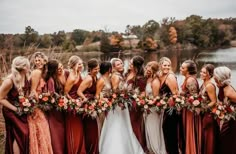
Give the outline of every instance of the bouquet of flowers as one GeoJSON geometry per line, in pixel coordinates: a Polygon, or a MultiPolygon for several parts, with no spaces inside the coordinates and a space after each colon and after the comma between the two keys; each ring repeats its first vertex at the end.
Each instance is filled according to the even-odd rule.
{"type": "Polygon", "coordinates": [[[39,109],[40,107],[43,111],[47,111],[52,109],[53,107],[54,102],[55,104],[55,98],[51,95],[48,93],[41,93],[41,95],[40,93],[38,97],[39,99],[38,103],[39,109]]]}
{"type": "Polygon", "coordinates": [[[57,110],[61,111],[69,109],[68,108],[68,104],[69,100],[66,96],[62,95],[58,97],[55,104],[57,110]]]}
{"type": "Polygon", "coordinates": [[[182,108],[184,108],[186,106],[185,101],[185,97],[184,97],[180,95],[175,95],[171,96],[168,100],[168,105],[169,111],[168,109],[169,114],[172,114],[175,109],[178,113],[182,108]]]}
{"type": "Polygon", "coordinates": [[[143,111],[148,114],[151,112],[155,112],[157,109],[156,104],[156,100],[153,100],[155,99],[151,96],[143,97],[145,96],[139,96],[135,94],[134,96],[133,94],[133,97],[136,103],[139,107],[140,109],[141,107],[141,111],[143,111]]]}
{"type": "Polygon", "coordinates": [[[189,96],[186,101],[186,103],[187,109],[188,109],[193,112],[201,112],[199,111],[203,112],[205,111],[207,107],[207,103],[204,102],[205,98],[201,95],[191,95],[193,96],[189,96]]]}
{"type": "Polygon", "coordinates": [[[33,112],[34,108],[35,107],[37,102],[36,99],[32,98],[27,99],[29,98],[27,98],[23,95],[19,95],[18,97],[19,101],[20,102],[16,104],[17,108],[18,108],[17,113],[20,114],[29,114],[33,112]]]}
{"type": "Polygon", "coordinates": [[[231,118],[235,120],[236,113],[235,108],[233,105],[227,104],[228,105],[221,103],[223,102],[220,102],[216,104],[217,105],[213,107],[211,112],[213,113],[214,117],[221,120],[222,121],[229,121],[231,118]]]}
{"type": "Polygon", "coordinates": [[[111,99],[107,98],[101,98],[97,100],[96,105],[96,109],[99,114],[103,112],[106,112],[110,110],[111,108],[112,110],[112,103],[111,99]]]}
{"type": "Polygon", "coordinates": [[[90,99],[84,102],[84,112],[87,116],[91,116],[92,118],[96,118],[98,114],[97,107],[97,100],[93,99],[90,99]]]}
{"type": "Polygon", "coordinates": [[[156,103],[157,108],[157,112],[159,113],[163,110],[164,110],[168,108],[168,102],[169,98],[167,96],[163,96],[163,97],[158,96],[155,98],[154,99],[156,103]]]}
{"type": "Polygon", "coordinates": [[[122,110],[126,108],[126,104],[125,106],[126,102],[129,107],[133,106],[132,105],[133,100],[134,102],[132,95],[129,93],[124,93],[124,91],[119,91],[117,92],[112,94],[112,103],[113,101],[112,108],[114,111],[115,107],[119,106],[122,110]]]}

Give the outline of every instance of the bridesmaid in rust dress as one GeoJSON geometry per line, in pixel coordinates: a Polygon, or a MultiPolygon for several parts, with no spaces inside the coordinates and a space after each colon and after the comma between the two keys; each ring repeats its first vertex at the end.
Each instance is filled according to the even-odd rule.
{"type": "MultiPolygon", "coordinates": [[[[52,108],[51,110],[46,113],[47,115],[49,126],[51,138],[52,147],[53,149],[53,153],[58,154],[63,154],[68,152],[66,152],[65,133],[65,122],[64,113],[61,112],[56,110],[56,108],[52,108]]],[[[47,88],[48,92],[52,95],[55,93],[59,94],[57,95],[62,95],[64,90],[65,79],[65,75],[63,74],[63,66],[56,60],[50,60],[47,64],[47,69],[48,69],[45,80],[47,84],[47,88]],[[62,74],[64,77],[64,82],[57,77],[61,75],[62,74]]]]}
{"type": "Polygon", "coordinates": [[[28,80],[27,74],[28,74],[30,68],[30,64],[28,60],[24,57],[19,56],[14,59],[12,63],[12,67],[11,69],[12,73],[4,80],[0,88],[0,102],[3,106],[3,115],[5,120],[6,134],[5,153],[8,154],[18,153],[23,154],[29,154],[29,131],[27,119],[27,115],[22,115],[22,109],[17,105],[19,105],[19,101],[18,97],[21,92],[21,95],[27,96],[30,90],[30,86],[28,80]]]}
{"type": "MultiPolygon", "coordinates": [[[[80,115],[76,115],[73,113],[67,113],[66,120],[66,137],[67,149],[69,154],[86,154],[83,125],[80,115]]],[[[73,99],[77,99],[79,96],[77,95],[77,91],[82,81],[81,74],[80,74],[83,68],[83,62],[81,58],[77,56],[71,56],[68,63],[70,70],[70,72],[66,82],[64,91],[68,96],[69,97],[73,99]]]]}
{"type": "MultiPolygon", "coordinates": [[[[223,102],[225,104],[230,104],[234,106],[235,109],[236,105],[236,92],[234,88],[232,87],[231,82],[231,70],[228,68],[224,66],[223,67],[219,67],[215,68],[214,73],[214,78],[216,83],[219,88],[219,93],[218,95],[219,101],[223,102]]],[[[230,121],[225,121],[222,126],[220,131],[219,144],[219,154],[235,154],[236,152],[236,121],[232,119],[228,120],[230,121]]]]}
{"type": "MultiPolygon", "coordinates": [[[[144,76],[144,61],[143,57],[139,56],[134,56],[130,61],[129,67],[129,71],[126,76],[126,83],[127,89],[128,91],[133,90],[134,90],[140,94],[141,95],[145,96],[146,80],[146,79],[144,76]]],[[[134,133],[141,145],[144,151],[146,151],[147,150],[145,132],[144,127],[144,123],[143,114],[136,105],[136,104],[137,103],[133,102],[132,108],[130,111],[130,117],[132,126],[134,133]]]]}
{"type": "MultiPolygon", "coordinates": [[[[177,154],[179,153],[178,146],[178,127],[179,115],[175,112],[177,111],[173,111],[171,115],[167,112],[169,110],[165,110],[164,113],[162,129],[163,129],[164,137],[167,153],[172,154],[177,154]]],[[[175,76],[171,70],[171,62],[169,58],[165,57],[164,57],[160,59],[160,72],[158,73],[161,84],[160,87],[160,96],[165,96],[169,97],[169,96],[178,94],[178,87],[177,80],[175,76]]]]}
{"type": "MultiPolygon", "coordinates": [[[[210,111],[210,109],[205,113],[204,113],[202,121],[202,154],[212,154],[216,153],[216,152],[218,137],[217,137],[219,132],[217,122],[209,111],[210,111]]],[[[204,96],[207,104],[207,108],[212,108],[215,104],[217,100],[216,93],[216,88],[214,84],[212,83],[211,79],[213,76],[214,66],[210,64],[207,64],[203,66],[200,73],[200,77],[203,81],[203,83],[200,88],[200,95],[204,96]]]]}
{"type": "MultiPolygon", "coordinates": [[[[182,123],[183,129],[181,130],[183,134],[182,138],[181,139],[183,140],[184,146],[182,147],[183,153],[190,154],[201,154],[201,139],[202,135],[201,130],[202,130],[201,121],[201,116],[194,113],[188,110],[184,109],[182,111],[183,120],[182,123]]],[[[182,91],[180,93],[186,97],[199,94],[199,87],[198,82],[196,78],[197,68],[195,63],[191,60],[187,60],[182,63],[182,64],[180,68],[180,72],[185,78],[184,82],[181,87],[182,91]]]]}
{"type": "MultiPolygon", "coordinates": [[[[78,95],[85,101],[92,99],[95,97],[96,91],[97,74],[99,71],[99,64],[97,59],[90,59],[88,62],[88,71],[89,73],[82,82],[77,92],[78,95]]],[[[98,127],[97,122],[95,117],[95,119],[89,116],[85,116],[83,120],[85,136],[86,150],[87,153],[90,154],[97,154],[99,153],[98,144],[98,127]]]]}

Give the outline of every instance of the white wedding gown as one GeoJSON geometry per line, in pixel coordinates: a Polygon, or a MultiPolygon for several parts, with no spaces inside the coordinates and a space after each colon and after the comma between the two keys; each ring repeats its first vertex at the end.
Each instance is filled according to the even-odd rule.
{"type": "MultiPolygon", "coordinates": [[[[168,153],[166,151],[164,137],[162,126],[163,120],[164,111],[160,111],[162,112],[158,114],[155,110],[151,111],[151,113],[147,114],[144,119],[145,125],[145,130],[147,146],[149,151],[155,154],[164,154],[168,153]]],[[[152,92],[151,83],[147,83],[146,88],[146,93],[148,96],[152,96],[152,92]]]]}
{"type": "Polygon", "coordinates": [[[122,110],[117,106],[114,111],[110,111],[107,116],[103,125],[103,126],[99,142],[99,150],[100,154],[144,154],[144,152],[135,135],[133,132],[130,120],[128,108],[127,106],[126,109],[122,110]]]}

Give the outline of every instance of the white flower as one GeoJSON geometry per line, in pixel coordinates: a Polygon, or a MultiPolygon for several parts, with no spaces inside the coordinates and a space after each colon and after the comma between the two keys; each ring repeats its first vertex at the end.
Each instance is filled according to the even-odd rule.
{"type": "Polygon", "coordinates": [[[167,103],[163,100],[161,100],[160,102],[161,104],[165,104],[167,103]]]}
{"type": "Polygon", "coordinates": [[[26,113],[27,112],[29,111],[29,107],[28,109],[27,107],[23,109],[26,113]]]}
{"type": "Polygon", "coordinates": [[[176,102],[181,102],[181,99],[177,98],[176,97],[176,102]]]}
{"type": "Polygon", "coordinates": [[[66,105],[64,105],[64,109],[67,109],[69,107],[66,105]]]}
{"type": "Polygon", "coordinates": [[[217,109],[215,113],[217,114],[215,115],[220,115],[220,111],[218,110],[217,109]]]}
{"type": "Polygon", "coordinates": [[[43,99],[41,98],[43,97],[41,93],[38,97],[39,99],[43,99]]]}
{"type": "Polygon", "coordinates": [[[106,104],[104,104],[104,107],[107,108],[109,106],[106,104]]]}
{"type": "Polygon", "coordinates": [[[135,100],[137,98],[137,94],[134,94],[133,97],[135,100]]]}
{"type": "Polygon", "coordinates": [[[144,108],[147,109],[148,109],[148,105],[144,105],[144,108]]]}
{"type": "Polygon", "coordinates": [[[198,106],[200,103],[200,101],[198,100],[194,100],[193,103],[194,106],[198,106]]]}
{"type": "Polygon", "coordinates": [[[91,114],[92,117],[96,118],[97,116],[97,112],[95,111],[94,110],[91,114]]]}
{"type": "Polygon", "coordinates": [[[234,111],[235,110],[234,106],[230,105],[231,110],[234,111]]]}
{"type": "Polygon", "coordinates": [[[102,110],[105,111],[107,109],[104,107],[102,107],[102,110]]]}
{"type": "Polygon", "coordinates": [[[28,106],[28,103],[26,101],[21,104],[24,106],[28,106]]]}
{"type": "Polygon", "coordinates": [[[51,100],[51,103],[55,103],[55,99],[53,97],[51,100]]]}
{"type": "Polygon", "coordinates": [[[99,108],[98,113],[102,113],[102,109],[101,111],[99,108]]]}

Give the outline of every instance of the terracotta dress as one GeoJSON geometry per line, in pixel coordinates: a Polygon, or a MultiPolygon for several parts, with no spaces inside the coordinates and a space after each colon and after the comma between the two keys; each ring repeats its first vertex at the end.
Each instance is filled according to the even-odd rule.
{"type": "MultiPolygon", "coordinates": [[[[85,143],[84,132],[82,120],[80,116],[81,115],[76,115],[73,113],[67,113],[66,120],[66,139],[68,154],[86,154],[85,143]]],[[[71,90],[69,91],[69,95],[74,99],[78,98],[77,91],[82,81],[81,75],[80,78],[78,82],[72,86],[71,90]]]]}
{"type": "MultiPolygon", "coordinates": [[[[13,143],[15,139],[20,149],[20,154],[29,154],[29,130],[28,126],[27,115],[17,116],[13,111],[8,109],[5,107],[3,107],[2,112],[3,110],[3,115],[5,120],[6,136],[5,150],[5,154],[13,154],[13,143]]],[[[19,100],[18,99],[19,94],[15,86],[13,86],[11,90],[9,92],[7,96],[7,100],[12,104],[14,105],[18,104],[19,100]]],[[[29,83],[27,80],[23,89],[25,96],[30,89],[29,83]]]]}
{"type": "MultiPolygon", "coordinates": [[[[52,154],[53,152],[51,142],[51,137],[50,133],[49,126],[47,119],[44,113],[41,109],[37,108],[36,108],[32,114],[28,116],[29,131],[30,133],[29,138],[30,142],[30,154],[36,154],[43,153],[52,154]]],[[[41,79],[37,88],[37,92],[38,94],[42,93],[45,88],[45,83],[43,79],[41,79]]]]}
{"type": "MultiPolygon", "coordinates": [[[[84,128],[85,137],[86,151],[89,154],[97,154],[99,153],[98,144],[98,129],[97,120],[89,116],[85,116],[83,120],[84,128]]],[[[95,95],[96,91],[96,80],[93,79],[92,87],[85,89],[84,94],[88,99],[93,99],[95,95]]]]}
{"type": "MultiPolygon", "coordinates": [[[[179,116],[176,112],[177,111],[173,111],[171,115],[168,112],[168,110],[165,110],[164,115],[162,129],[163,129],[165,144],[167,153],[170,154],[177,154],[179,153],[178,144],[178,132],[179,116]]],[[[166,85],[166,79],[165,79],[163,83],[160,88],[160,96],[166,96],[168,97],[172,95],[170,88],[166,85]]],[[[167,74],[166,78],[167,78],[168,76],[167,74]]]]}
{"type": "MultiPolygon", "coordinates": [[[[236,152],[236,121],[232,119],[230,121],[226,122],[224,122],[222,127],[220,131],[219,144],[219,154],[235,154],[236,152]]],[[[224,90],[223,92],[224,87],[221,87],[219,90],[219,92],[218,97],[221,102],[223,102],[227,101],[227,99],[224,95],[224,90]]],[[[234,105],[234,107],[236,107],[236,103],[234,102],[232,102],[230,103],[234,105]]]]}
{"type": "MultiPolygon", "coordinates": [[[[132,107],[129,113],[130,113],[130,117],[131,123],[134,133],[142,147],[145,152],[147,149],[146,143],[145,128],[144,123],[143,112],[137,107],[136,102],[133,102],[132,107]]],[[[132,79],[128,81],[126,81],[127,87],[130,88],[134,89],[138,88],[140,92],[144,92],[146,87],[146,79],[143,77],[137,77],[137,79],[135,81],[132,79]]]]}
{"type": "MultiPolygon", "coordinates": [[[[184,145],[182,151],[186,153],[187,154],[201,154],[202,130],[202,120],[201,115],[197,115],[194,113],[186,109],[183,109],[182,112],[182,130],[179,131],[182,131],[182,137],[181,135],[182,142],[184,145]]],[[[189,78],[186,78],[182,86],[181,85],[182,91],[186,97],[187,97],[194,94],[198,94],[199,92],[199,88],[198,83],[196,78],[194,78],[196,82],[195,83],[196,88],[196,92],[195,92],[191,94],[187,87],[187,79],[189,78]]]]}
{"type": "MultiPolygon", "coordinates": [[[[219,128],[217,122],[214,118],[210,112],[206,112],[208,113],[204,113],[202,121],[202,154],[215,154],[217,150],[218,138],[219,132],[219,128]]],[[[207,93],[204,85],[202,85],[200,89],[200,94],[203,96],[210,102],[210,99],[207,93]]],[[[211,82],[210,84],[212,84],[211,82]]]]}
{"type": "MultiPolygon", "coordinates": [[[[46,113],[49,125],[50,132],[51,138],[51,142],[54,154],[62,154],[67,153],[66,151],[66,147],[65,122],[65,114],[62,112],[56,110],[56,108],[54,108],[52,109],[46,113]]],[[[47,82],[47,86],[48,92],[52,93],[56,92],[56,93],[61,95],[63,89],[59,89],[56,87],[55,86],[54,80],[51,77],[47,82]]],[[[63,88],[63,86],[61,87],[63,88]]]]}

